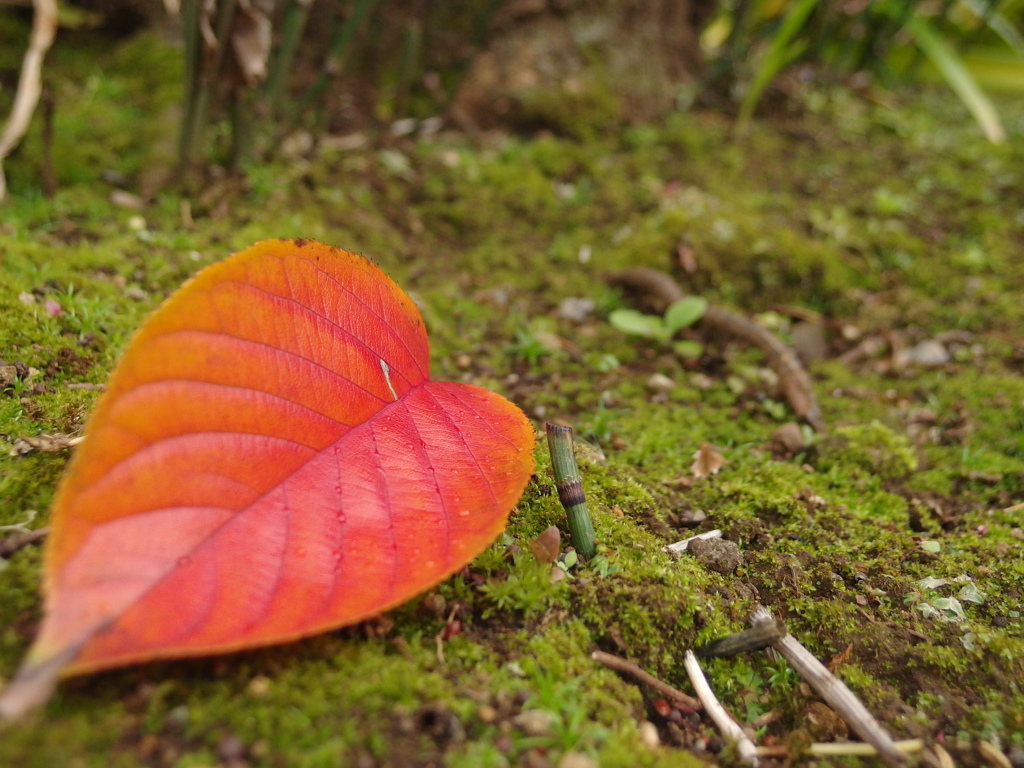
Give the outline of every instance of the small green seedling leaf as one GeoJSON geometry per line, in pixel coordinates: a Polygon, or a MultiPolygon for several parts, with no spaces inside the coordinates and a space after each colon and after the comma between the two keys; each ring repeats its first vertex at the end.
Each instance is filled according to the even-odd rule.
{"type": "Polygon", "coordinates": [[[681,340],[673,343],[673,350],[682,359],[690,360],[699,358],[703,353],[703,345],[699,342],[692,340],[681,340]]]}
{"type": "Polygon", "coordinates": [[[959,590],[957,597],[960,601],[964,601],[979,604],[984,604],[985,600],[984,594],[972,583],[968,583],[959,590]]]}
{"type": "Polygon", "coordinates": [[[702,318],[708,306],[706,299],[695,296],[688,296],[674,302],[666,311],[664,315],[664,326],[670,337],[683,328],[689,327],[702,318]]]}
{"type": "Polygon", "coordinates": [[[661,318],[629,309],[620,309],[612,312],[609,317],[609,321],[614,328],[626,333],[661,340],[667,339],[666,330],[661,318]]]}

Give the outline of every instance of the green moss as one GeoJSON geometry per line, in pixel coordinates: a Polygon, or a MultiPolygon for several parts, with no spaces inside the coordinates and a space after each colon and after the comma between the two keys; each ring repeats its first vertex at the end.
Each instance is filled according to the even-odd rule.
{"type": "Polygon", "coordinates": [[[525,89],[517,93],[513,109],[515,122],[534,128],[545,128],[579,140],[593,140],[619,127],[624,120],[622,100],[595,76],[573,81],[572,87],[553,83],[525,89]]]}
{"type": "Polygon", "coordinates": [[[906,437],[895,433],[877,421],[867,425],[855,425],[838,427],[830,437],[817,443],[817,467],[823,472],[839,466],[855,466],[886,479],[898,478],[908,475],[917,468],[917,458],[906,437]]]}
{"type": "MultiPolygon", "coordinates": [[[[181,227],[179,196],[165,191],[143,213],[144,229],[92,182],[107,167],[141,178],[167,147],[179,54],[146,37],[104,52],[63,46],[47,64],[58,99],[59,192],[49,200],[38,191],[39,125],[7,166],[12,196],[0,234],[0,357],[39,371],[6,383],[0,397],[0,432],[7,438],[79,430],[97,394],[66,385],[103,382],[130,334],[152,308],[200,267],[266,236],[310,236],[370,254],[413,294],[431,332],[434,376],[479,383],[507,394],[531,416],[564,420],[594,444],[579,459],[606,570],[577,565],[560,584],[529,555],[529,540],[564,521],[541,440],[535,474],[501,539],[464,571],[379,622],[273,648],[209,659],[151,664],[65,682],[43,714],[2,734],[0,763],[32,766],[204,765],[218,761],[221,739],[236,736],[253,768],[426,761],[454,766],[518,764],[539,737],[552,763],[569,749],[594,755],[603,766],[695,764],[649,704],[656,694],[591,662],[595,647],[625,655],[680,688],[688,686],[681,662],[685,649],[740,628],[755,604],[766,603],[820,659],[846,655],[839,674],[900,735],[924,732],[1009,743],[1023,730],[1024,584],[1018,503],[1024,498],[1024,394],[1020,357],[1024,263],[1016,259],[1020,141],[989,148],[925,93],[915,110],[876,108],[839,91],[818,94],[843,120],[810,114],[756,127],[747,142],[729,142],[722,115],[695,112],[618,132],[616,106],[595,90],[572,102],[535,101],[535,117],[558,135],[501,138],[484,150],[452,137],[323,156],[313,163],[255,164],[224,219],[195,208],[195,228],[181,227]],[[632,303],[602,282],[605,272],[630,266],[667,267],[688,250],[698,266],[685,289],[749,313],[780,303],[818,310],[854,341],[834,341],[833,353],[896,331],[912,343],[950,332],[951,363],[935,369],[889,368],[887,355],[851,365],[834,358],[814,366],[815,387],[833,432],[793,457],[773,453],[769,440],[785,413],[759,353],[707,338],[701,359],[682,362],[665,347],[625,337],[607,323],[608,312],[632,303]],[[661,547],[713,526],[739,544],[745,560],[736,575],[711,574],[690,556],[672,560],[661,547]],[[948,623],[918,607],[956,594],[969,577],[983,602],[962,601],[963,621],[948,623]],[[693,476],[693,453],[711,442],[729,461],[712,477],[693,476]],[[514,718],[529,709],[551,713],[553,729],[529,738],[514,718]],[[638,723],[654,719],[667,745],[654,752],[640,743],[638,723]],[[565,298],[590,298],[596,307],[580,321],[557,310],[565,298]],[[437,641],[456,602],[461,634],[437,641]],[[652,372],[675,381],[668,393],[648,388],[652,372]],[[48,298],[62,307],[56,318],[42,310],[48,298]],[[920,584],[927,577],[951,582],[933,590],[920,584]]],[[[785,713],[772,734],[797,740],[803,702],[797,682],[761,655],[709,661],[708,676],[730,709],[749,719],[773,707],[785,713]]],[[[40,617],[41,551],[27,547],[0,569],[0,676],[11,677],[40,617]]],[[[0,455],[0,526],[21,523],[34,508],[42,525],[66,455],[0,455]]]]}

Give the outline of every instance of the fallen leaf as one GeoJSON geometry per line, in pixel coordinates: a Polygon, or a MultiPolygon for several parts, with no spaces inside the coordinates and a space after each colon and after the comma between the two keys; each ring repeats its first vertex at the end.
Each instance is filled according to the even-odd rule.
{"type": "Polygon", "coordinates": [[[854,645],[851,642],[845,649],[832,657],[827,666],[830,671],[834,674],[842,666],[846,663],[850,656],[854,645]]]}
{"type": "Polygon", "coordinates": [[[428,379],[428,341],[419,313],[409,298],[378,268],[359,256],[312,241],[264,241],[200,272],[150,317],[134,337],[85,428],[86,437],[56,495],[44,567],[45,616],[38,636],[11,685],[0,696],[0,719],[14,717],[47,698],[57,677],[159,658],[207,654],[283,642],[360,621],[400,604],[462,568],[498,535],[532,472],[533,429],[523,414],[503,398],[477,387],[428,379]]]}
{"type": "Polygon", "coordinates": [[[691,471],[695,477],[699,478],[711,475],[716,474],[719,470],[727,461],[724,456],[715,451],[709,443],[703,443],[697,452],[693,454],[694,461],[691,467],[691,471]]]}
{"type": "Polygon", "coordinates": [[[536,538],[529,542],[529,546],[532,553],[538,562],[543,563],[553,563],[556,559],[560,551],[561,539],[561,535],[557,526],[552,525],[547,528],[536,538]]]}
{"type": "Polygon", "coordinates": [[[230,33],[230,43],[235,56],[235,61],[245,83],[251,86],[263,81],[266,77],[272,38],[271,22],[266,12],[251,0],[239,0],[233,20],[233,27],[230,33]]]}

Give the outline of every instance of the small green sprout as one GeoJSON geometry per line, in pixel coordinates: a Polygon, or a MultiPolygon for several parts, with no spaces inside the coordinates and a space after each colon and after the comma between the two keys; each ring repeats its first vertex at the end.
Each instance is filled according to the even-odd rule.
{"type": "MultiPolygon", "coordinates": [[[[701,297],[687,296],[675,302],[668,307],[663,316],[649,315],[630,309],[619,309],[612,312],[608,318],[611,325],[624,333],[654,339],[661,343],[667,343],[681,330],[694,324],[704,316],[707,308],[707,301],[701,297]]],[[[680,356],[686,358],[699,357],[703,350],[699,343],[687,340],[677,342],[673,347],[680,356]]]]}
{"type": "Polygon", "coordinates": [[[629,334],[647,337],[666,343],[680,330],[693,324],[702,318],[707,308],[707,301],[700,297],[687,296],[670,305],[662,317],[648,315],[632,309],[619,309],[612,312],[609,317],[610,323],[619,330],[629,334]]]}
{"type": "Polygon", "coordinates": [[[578,564],[579,560],[578,556],[574,550],[569,550],[569,551],[559,556],[555,561],[554,565],[565,573],[567,578],[571,579],[572,577],[569,571],[578,564]]]}

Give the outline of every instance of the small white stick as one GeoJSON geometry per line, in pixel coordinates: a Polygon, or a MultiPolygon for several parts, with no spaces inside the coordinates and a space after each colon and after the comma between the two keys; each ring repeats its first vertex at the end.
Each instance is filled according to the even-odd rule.
{"type": "Polygon", "coordinates": [[[697,659],[692,651],[687,650],[684,659],[684,664],[694,689],[705,710],[725,737],[736,744],[737,749],[742,759],[750,765],[756,768],[758,761],[756,746],[750,740],[739,725],[734,721],[718,701],[704,676],[697,659]]]}
{"type": "MultiPolygon", "coordinates": [[[[904,756],[896,747],[892,739],[855,695],[814,656],[791,635],[787,634],[771,645],[848,724],[861,739],[875,747],[882,762],[891,768],[898,768],[904,764],[904,756]]],[[[766,609],[760,608],[751,617],[749,622],[752,626],[774,619],[766,609]]]]}
{"type": "MultiPolygon", "coordinates": [[[[833,742],[829,743],[813,743],[807,749],[807,753],[816,756],[873,756],[878,754],[877,749],[870,744],[863,742],[833,742]]],[[[902,753],[910,753],[922,751],[924,745],[922,739],[911,739],[894,742],[894,747],[902,753]]]]}
{"type": "Polygon", "coordinates": [[[718,528],[710,531],[691,537],[669,545],[663,548],[663,551],[673,554],[678,554],[687,550],[690,542],[696,539],[701,539],[705,540],[721,538],[723,534],[718,528]]]}
{"type": "Polygon", "coordinates": [[[379,359],[380,366],[382,370],[387,386],[395,401],[399,399],[390,379],[390,369],[387,363],[383,359],[379,359]]]}
{"type": "Polygon", "coordinates": [[[1000,749],[990,742],[982,739],[978,744],[978,750],[989,764],[998,768],[1012,768],[1012,764],[1010,760],[1000,749]]]}

